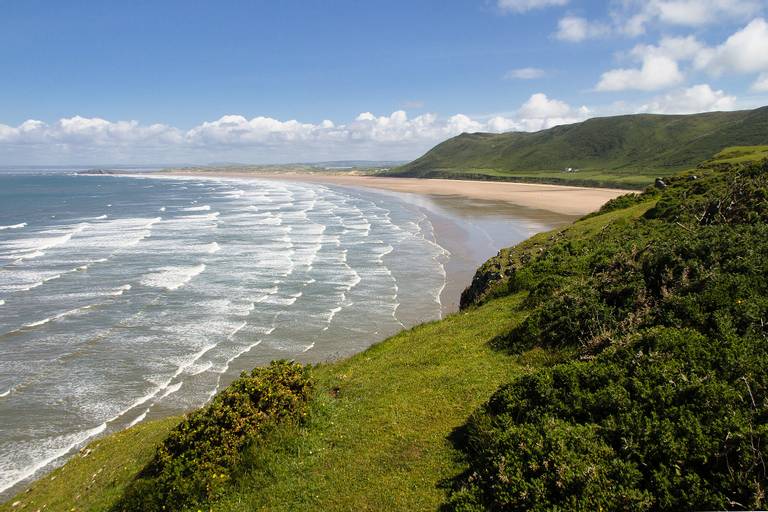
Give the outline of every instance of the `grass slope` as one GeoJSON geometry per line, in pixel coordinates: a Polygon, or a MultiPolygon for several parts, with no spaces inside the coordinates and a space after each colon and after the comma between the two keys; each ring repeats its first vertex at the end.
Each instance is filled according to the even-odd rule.
{"type": "MultiPolygon", "coordinates": [[[[314,368],[318,392],[310,422],[302,427],[277,428],[265,443],[252,448],[231,492],[213,506],[213,510],[413,510],[434,509],[444,500],[446,492],[439,484],[464,469],[463,461],[447,438],[511,374],[523,373],[549,358],[537,351],[524,357],[499,357],[488,342],[518,323],[523,316],[517,309],[521,296],[510,296],[469,312],[452,315],[444,320],[412,328],[347,360],[314,368]]],[[[32,485],[30,489],[0,506],[2,512],[21,510],[53,510],[108,511],[141,467],[150,460],[153,448],[178,422],[178,417],[162,421],[144,424],[94,442],[87,457],[75,456],[69,463],[32,485]]]]}
{"type": "Polygon", "coordinates": [[[388,174],[394,176],[516,180],[578,184],[590,186],[644,187],[659,175],[668,175],[693,166],[729,146],[768,144],[768,107],[748,111],[707,113],[691,115],[657,115],[643,114],[591,119],[580,123],[561,126],[533,133],[517,132],[499,134],[479,133],[459,135],[440,144],[415,161],[392,170],[388,174]],[[578,173],[562,173],[566,167],[579,168],[578,173]]]}

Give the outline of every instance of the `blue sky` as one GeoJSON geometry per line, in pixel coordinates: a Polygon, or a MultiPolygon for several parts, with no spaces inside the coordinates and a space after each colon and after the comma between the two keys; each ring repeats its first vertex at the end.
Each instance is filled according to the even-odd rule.
{"type": "Polygon", "coordinates": [[[411,159],[437,142],[462,131],[534,130],[596,116],[640,112],[681,113],[756,107],[768,102],[768,0],[670,0],[589,2],[580,0],[240,1],[0,1],[0,164],[220,162],[278,162],[330,159],[411,159]]]}

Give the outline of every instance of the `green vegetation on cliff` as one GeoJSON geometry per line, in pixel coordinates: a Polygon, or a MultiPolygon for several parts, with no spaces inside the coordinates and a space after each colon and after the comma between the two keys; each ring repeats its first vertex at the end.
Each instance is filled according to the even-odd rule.
{"type": "Polygon", "coordinates": [[[102,440],[4,506],[0,510],[118,510],[133,498],[151,497],[144,510],[154,510],[164,499],[167,509],[228,511],[288,510],[672,510],[761,508],[766,502],[768,443],[768,280],[768,164],[765,147],[724,150],[712,160],[641,194],[616,198],[598,211],[561,230],[540,234],[514,248],[504,250],[481,267],[463,297],[461,313],[405,331],[347,360],[313,367],[254,372],[261,389],[293,390],[266,395],[289,400],[286,416],[237,384],[221,394],[246,400],[233,409],[250,414],[217,414],[228,400],[220,397],[179,424],[178,418],[141,425],[102,440]],[[237,432],[228,426],[235,417],[252,423],[237,432]],[[195,498],[178,501],[179,488],[195,498]],[[299,382],[301,386],[274,387],[280,382],[299,382]],[[223,453],[208,448],[227,445],[223,453]]]}
{"type": "Polygon", "coordinates": [[[649,191],[637,206],[591,217],[609,219],[598,232],[586,237],[565,231],[541,240],[539,253],[524,261],[531,248],[523,246],[497,257],[496,265],[485,264],[494,275],[475,278],[476,286],[465,294],[464,304],[483,302],[491,296],[525,292],[528,317],[494,342],[501,349],[514,354],[535,347],[572,351],[572,360],[508,382],[471,416],[463,445],[471,467],[459,481],[450,499],[452,510],[738,510],[763,508],[766,502],[768,439],[768,329],[765,324],[768,303],[768,162],[728,164],[723,161],[746,157],[747,152],[731,151],[691,174],[668,180],[669,186],[661,192],[649,191]],[[633,210],[633,215],[609,218],[633,210]]]}
{"type": "Polygon", "coordinates": [[[408,177],[505,180],[630,188],[640,188],[652,183],[655,176],[667,176],[692,167],[727,147],[768,144],[768,107],[749,111],[708,113],[689,115],[658,115],[642,114],[592,119],[579,123],[560,126],[537,132],[484,133],[462,134],[438,145],[413,162],[391,170],[388,175],[408,177]],[[576,173],[563,171],[568,168],[577,169],[576,173]]]}

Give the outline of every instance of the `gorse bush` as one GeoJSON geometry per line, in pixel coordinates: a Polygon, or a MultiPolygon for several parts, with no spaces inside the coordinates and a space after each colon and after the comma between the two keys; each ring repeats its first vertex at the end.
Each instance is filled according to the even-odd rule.
{"type": "Polygon", "coordinates": [[[500,388],[486,405],[469,418],[465,447],[471,470],[459,480],[446,508],[457,510],[633,510],[757,509],[765,506],[768,483],[768,278],[768,163],[701,170],[702,176],[673,178],[644,215],[629,222],[612,222],[587,236],[557,238],[535,258],[515,268],[508,282],[509,291],[527,291],[530,316],[500,342],[510,351],[520,351],[536,346],[575,351],[575,359],[517,379],[500,388]]]}
{"type": "Polygon", "coordinates": [[[718,344],[717,351],[702,335],[692,330],[653,328],[625,348],[609,349],[590,362],[576,361],[540,371],[502,387],[470,421],[468,450],[474,473],[452,499],[456,509],[541,510],[671,510],[760,508],[764,503],[766,445],[768,438],[766,399],[768,395],[768,344],[739,336],[718,344]]]}
{"type": "Polygon", "coordinates": [[[243,452],[248,443],[256,442],[259,436],[281,421],[299,421],[307,414],[307,402],[312,386],[308,368],[294,363],[274,362],[269,366],[244,373],[228,387],[217,395],[210,404],[186,417],[157,448],[154,458],[141,472],[114,509],[116,511],[135,512],[187,510],[209,502],[224,491],[240,465],[243,452]]]}

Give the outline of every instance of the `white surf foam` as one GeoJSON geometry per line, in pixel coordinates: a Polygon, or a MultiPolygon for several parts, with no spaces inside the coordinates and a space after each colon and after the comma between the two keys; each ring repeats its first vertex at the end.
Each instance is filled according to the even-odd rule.
{"type": "Polygon", "coordinates": [[[33,328],[38,327],[57,320],[89,310],[97,306],[98,304],[89,305],[63,312],[44,319],[26,324],[23,325],[23,328],[33,328]]]}
{"type": "Polygon", "coordinates": [[[146,275],[141,279],[141,283],[146,286],[158,288],[163,288],[170,291],[176,290],[184,286],[197,276],[204,272],[206,268],[206,264],[200,264],[195,266],[183,266],[158,268],[155,272],[146,275]]]}
{"type": "Polygon", "coordinates": [[[181,211],[189,212],[206,211],[210,211],[211,208],[210,205],[202,205],[204,206],[199,206],[183,208],[182,207],[181,211]]]}
{"type": "MultiPolygon", "coordinates": [[[[84,443],[89,439],[105,431],[107,427],[107,423],[103,423],[97,427],[67,436],[62,436],[53,440],[55,442],[60,439],[66,443],[63,447],[53,449],[41,456],[35,463],[24,466],[20,469],[15,471],[4,471],[0,483],[0,493],[31,477],[42,469],[55,462],[69,453],[74,449],[84,443]]],[[[45,450],[43,449],[38,448],[39,451],[45,450]]]]}
{"type": "Polygon", "coordinates": [[[133,420],[129,423],[128,428],[132,427],[139,423],[145,419],[150,409],[146,409],[143,413],[138,416],[133,420]]]}
{"type": "Polygon", "coordinates": [[[288,306],[293,305],[297,301],[297,297],[282,297],[270,296],[261,301],[262,303],[275,305],[288,306]]]}
{"type": "Polygon", "coordinates": [[[231,339],[247,325],[247,322],[244,321],[236,327],[228,336],[229,337],[226,338],[231,339]]]}
{"type": "Polygon", "coordinates": [[[41,257],[45,255],[45,251],[36,251],[26,254],[21,254],[23,255],[17,257],[13,263],[17,264],[21,263],[26,260],[33,259],[41,257]]]}
{"type": "Polygon", "coordinates": [[[91,226],[86,223],[82,223],[77,225],[69,231],[64,231],[63,236],[61,230],[50,230],[41,232],[40,235],[46,235],[53,234],[56,236],[46,236],[34,238],[23,238],[7,241],[1,244],[0,248],[8,250],[10,255],[20,261],[36,258],[44,255],[46,250],[54,248],[65,244],[70,241],[72,237],[80,233],[91,226]]]}
{"type": "Polygon", "coordinates": [[[201,247],[209,254],[213,254],[221,250],[221,249],[220,245],[216,242],[212,243],[201,247]]]}
{"type": "Polygon", "coordinates": [[[19,229],[27,226],[29,224],[25,223],[21,223],[17,224],[11,225],[0,226],[0,231],[4,230],[15,229],[19,229]]]}
{"type": "Polygon", "coordinates": [[[109,293],[109,295],[114,296],[122,296],[125,292],[130,290],[133,287],[129,284],[126,284],[109,293]]]}
{"type": "Polygon", "coordinates": [[[179,217],[173,220],[194,221],[212,221],[217,220],[220,215],[220,212],[213,212],[209,214],[197,215],[190,215],[179,217]]]}
{"type": "Polygon", "coordinates": [[[214,362],[208,361],[203,364],[194,364],[187,370],[187,374],[191,376],[195,376],[205,372],[212,368],[214,362]]]}
{"type": "Polygon", "coordinates": [[[172,394],[176,392],[182,387],[183,383],[184,382],[178,382],[178,383],[168,386],[165,391],[157,400],[161,400],[172,394]]]}
{"type": "MultiPolygon", "coordinates": [[[[327,325],[321,330],[323,331],[327,331],[330,327],[334,318],[338,312],[339,313],[343,308],[343,306],[339,306],[330,310],[326,321],[327,325]]],[[[313,345],[314,347],[314,342],[313,345]]]]}

